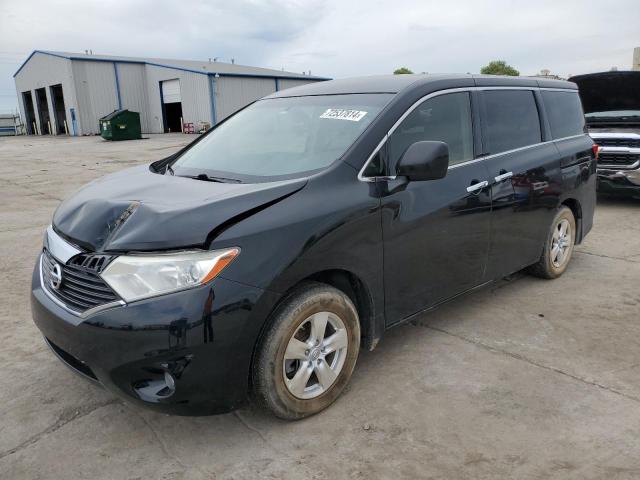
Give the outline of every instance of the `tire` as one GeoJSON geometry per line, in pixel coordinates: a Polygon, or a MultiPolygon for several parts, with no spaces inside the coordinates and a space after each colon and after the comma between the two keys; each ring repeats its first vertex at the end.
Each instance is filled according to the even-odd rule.
{"type": "Polygon", "coordinates": [[[550,229],[546,238],[543,252],[539,261],[528,268],[528,272],[533,275],[541,278],[552,279],[556,278],[563,274],[569,264],[575,243],[576,233],[576,223],[575,218],[571,210],[567,207],[562,206],[557,212],[551,224],[550,229]],[[569,230],[564,230],[566,233],[562,233],[564,228],[569,230]]]}
{"type": "Polygon", "coordinates": [[[275,310],[269,326],[258,346],[253,368],[253,391],[258,403],[280,418],[290,420],[300,419],[320,412],[336,400],[350,379],[357,360],[360,346],[360,326],[357,311],[349,297],[339,290],[325,284],[310,282],[301,286],[275,310]]]}

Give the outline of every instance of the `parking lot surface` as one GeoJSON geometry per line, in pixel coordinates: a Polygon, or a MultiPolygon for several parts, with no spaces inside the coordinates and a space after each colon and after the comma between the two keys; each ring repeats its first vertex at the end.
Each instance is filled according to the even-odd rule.
{"type": "Polygon", "coordinates": [[[256,478],[295,479],[309,478],[554,479],[640,479],[640,202],[599,198],[594,229],[576,252],[564,277],[550,282],[520,274],[445,306],[411,324],[392,329],[373,352],[362,352],[351,383],[336,404],[317,416],[294,423],[282,422],[249,406],[231,414],[208,417],[176,417],[154,413],[127,404],[73,374],[51,354],[31,320],[29,294],[31,272],[51,215],[61,200],[83,184],[106,173],[167,156],[194,138],[186,135],[151,135],[145,140],[110,143],[98,137],[68,138],[24,137],[0,138],[0,326],[0,478],[5,479],[159,479],[256,478]]]}

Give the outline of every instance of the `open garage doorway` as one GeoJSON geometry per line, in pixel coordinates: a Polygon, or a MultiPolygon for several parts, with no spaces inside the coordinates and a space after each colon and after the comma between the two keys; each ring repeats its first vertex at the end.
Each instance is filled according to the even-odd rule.
{"type": "Polygon", "coordinates": [[[181,93],[179,79],[160,81],[160,89],[162,104],[163,121],[165,133],[182,131],[182,116],[181,93]]]}
{"type": "Polygon", "coordinates": [[[36,98],[36,104],[38,111],[38,117],[40,121],[40,135],[47,135],[51,134],[50,115],[47,101],[46,90],[44,87],[39,89],[35,90],[36,98]]]}
{"type": "Polygon", "coordinates": [[[38,134],[37,129],[35,117],[34,105],[32,96],[31,91],[22,92],[22,94],[24,108],[26,129],[28,134],[38,134]]]}
{"type": "Polygon", "coordinates": [[[66,124],[66,113],[64,101],[62,85],[58,84],[50,87],[50,94],[52,101],[53,111],[55,123],[55,131],[57,135],[68,134],[68,127],[66,124]]]}

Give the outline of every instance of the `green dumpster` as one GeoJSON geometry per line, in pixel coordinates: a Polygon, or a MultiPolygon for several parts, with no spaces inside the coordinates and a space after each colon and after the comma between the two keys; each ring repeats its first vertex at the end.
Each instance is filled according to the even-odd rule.
{"type": "Polygon", "coordinates": [[[140,116],[138,112],[123,109],[117,110],[103,117],[99,121],[99,127],[102,137],[106,140],[125,140],[138,139],[142,138],[141,133],[140,116]]]}

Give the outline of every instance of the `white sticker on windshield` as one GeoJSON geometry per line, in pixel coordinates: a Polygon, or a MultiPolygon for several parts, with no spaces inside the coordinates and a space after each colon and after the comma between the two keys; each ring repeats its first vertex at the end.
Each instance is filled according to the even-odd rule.
{"type": "Polygon", "coordinates": [[[359,121],[368,113],[365,111],[352,110],[342,109],[327,109],[319,118],[334,119],[354,121],[359,121]]]}

